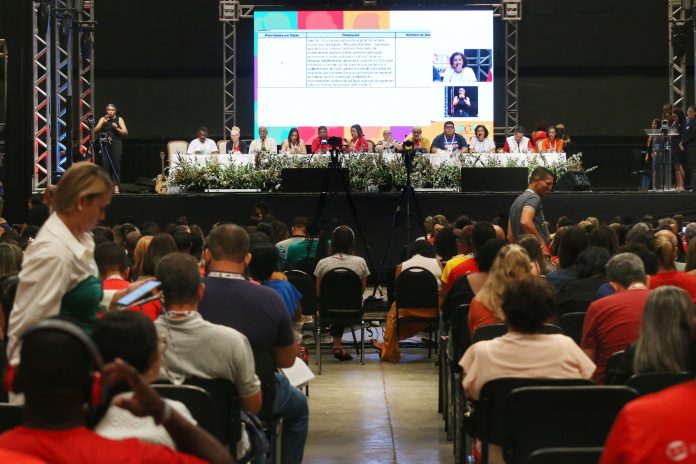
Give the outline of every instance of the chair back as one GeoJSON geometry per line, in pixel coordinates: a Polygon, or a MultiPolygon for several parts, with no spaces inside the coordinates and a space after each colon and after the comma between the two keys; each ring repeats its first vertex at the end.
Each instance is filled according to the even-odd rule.
{"type": "Polygon", "coordinates": [[[490,324],[482,326],[475,330],[471,340],[471,344],[474,344],[480,341],[489,340],[499,337],[507,333],[507,325],[503,323],[498,323],[496,324],[490,324]]]}
{"type": "Polygon", "coordinates": [[[368,139],[367,142],[368,148],[368,152],[370,153],[374,153],[375,151],[375,143],[371,140],[368,139]]]}
{"type": "Polygon", "coordinates": [[[346,324],[360,322],[363,314],[362,295],[362,283],[358,274],[348,268],[338,267],[327,272],[322,278],[320,284],[319,309],[320,323],[346,322],[346,324]]]}
{"type": "Polygon", "coordinates": [[[163,397],[183,403],[188,409],[198,425],[219,439],[223,439],[217,426],[217,418],[216,405],[212,397],[207,391],[200,387],[191,385],[152,384],[152,387],[163,397]]]}
{"type": "Polygon", "coordinates": [[[275,398],[276,382],[275,374],[276,370],[275,358],[273,352],[265,350],[253,350],[256,373],[261,383],[262,397],[262,407],[258,415],[259,418],[264,421],[270,421],[273,417],[273,406],[275,398]]]}
{"type": "MultiPolygon", "coordinates": [[[[299,261],[292,266],[292,270],[298,270],[303,272],[309,276],[314,280],[315,280],[314,272],[319,260],[315,257],[304,257],[299,261]]],[[[316,287],[315,292],[316,294],[316,287]]]]}
{"type": "Polygon", "coordinates": [[[0,433],[2,433],[12,429],[20,425],[22,421],[22,412],[23,408],[22,405],[4,403],[0,403],[0,433]]]}
{"type": "Polygon", "coordinates": [[[518,388],[536,386],[553,386],[557,387],[594,385],[591,380],[578,378],[572,379],[506,377],[488,381],[481,389],[475,409],[475,426],[476,436],[484,443],[503,444],[503,408],[509,393],[518,388]]]}
{"type": "Polygon", "coordinates": [[[289,281],[299,292],[302,296],[300,301],[302,309],[302,313],[305,315],[310,315],[314,316],[316,313],[318,301],[316,294],[316,287],[314,279],[304,272],[300,270],[290,270],[284,272],[289,281]]]}
{"type": "Polygon", "coordinates": [[[604,376],[604,383],[608,385],[621,385],[625,384],[627,375],[621,367],[626,354],[624,350],[622,350],[612,354],[607,360],[604,376]]]}
{"type": "Polygon", "coordinates": [[[167,143],[167,149],[169,164],[171,165],[173,159],[176,160],[179,154],[186,155],[188,148],[188,142],[181,140],[174,140],[167,143]]]}
{"type": "Polygon", "coordinates": [[[560,463],[567,464],[597,464],[600,460],[603,449],[602,447],[575,447],[571,448],[550,448],[534,451],[526,462],[526,464],[556,464],[560,463]]]}
{"type": "Polygon", "coordinates": [[[218,151],[220,154],[226,154],[227,150],[226,149],[227,143],[228,141],[224,139],[223,140],[219,140],[217,143],[218,151]]]}
{"type": "Polygon", "coordinates": [[[615,418],[624,405],[638,396],[636,390],[623,386],[577,386],[549,387],[539,386],[518,388],[511,391],[503,406],[502,418],[504,423],[503,442],[503,450],[506,463],[525,463],[530,454],[539,449],[558,447],[600,447],[604,444],[615,418]]]}
{"type": "Polygon", "coordinates": [[[583,326],[586,314],[585,312],[570,312],[562,315],[559,320],[559,324],[563,331],[563,333],[571,338],[580,346],[581,341],[583,326]]]}
{"type": "Polygon", "coordinates": [[[216,422],[219,440],[225,445],[235,445],[241,438],[241,421],[240,417],[241,409],[241,402],[236,385],[227,379],[208,379],[194,377],[186,379],[186,385],[196,386],[202,388],[210,394],[216,406],[216,422]]]}
{"type": "Polygon", "coordinates": [[[465,352],[471,344],[471,339],[468,328],[468,317],[470,308],[470,304],[462,304],[457,306],[451,315],[450,324],[452,345],[454,349],[453,356],[453,362],[458,363],[465,352]]]}
{"type": "Polygon", "coordinates": [[[681,371],[673,372],[656,372],[636,374],[630,377],[626,382],[626,386],[633,388],[641,395],[657,392],[668,387],[687,381],[693,380],[695,376],[693,372],[681,371]]]}
{"type": "Polygon", "coordinates": [[[436,277],[428,270],[419,266],[414,266],[402,271],[396,279],[395,292],[395,299],[397,308],[438,308],[438,286],[436,277]]]}

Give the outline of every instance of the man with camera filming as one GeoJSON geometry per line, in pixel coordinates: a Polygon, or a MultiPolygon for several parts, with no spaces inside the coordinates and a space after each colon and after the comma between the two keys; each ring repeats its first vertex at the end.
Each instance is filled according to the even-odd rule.
{"type": "Polygon", "coordinates": [[[122,137],[128,136],[128,131],[123,118],[117,115],[117,109],[115,105],[110,103],[106,107],[106,115],[101,117],[94,128],[94,132],[99,134],[99,143],[102,165],[109,173],[115,184],[114,193],[119,193],[120,175],[120,168],[122,156],[122,137]]]}

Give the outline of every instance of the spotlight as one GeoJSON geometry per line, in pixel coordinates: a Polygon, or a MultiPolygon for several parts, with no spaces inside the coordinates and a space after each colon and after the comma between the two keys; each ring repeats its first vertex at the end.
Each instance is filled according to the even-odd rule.
{"type": "Polygon", "coordinates": [[[673,55],[673,60],[679,65],[681,64],[681,60],[684,55],[686,51],[687,43],[687,26],[683,23],[676,23],[672,28],[671,38],[673,55]]]}

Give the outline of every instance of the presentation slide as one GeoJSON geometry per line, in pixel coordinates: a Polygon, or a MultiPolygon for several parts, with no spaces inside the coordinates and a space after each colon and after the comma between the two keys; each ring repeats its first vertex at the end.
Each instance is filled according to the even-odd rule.
{"type": "Polygon", "coordinates": [[[382,130],[391,129],[394,138],[399,141],[406,139],[415,125],[423,128],[423,136],[431,139],[441,132],[445,121],[454,121],[457,131],[469,139],[476,125],[483,124],[493,133],[493,15],[491,10],[454,11],[254,11],[254,85],[255,135],[260,125],[268,127],[270,136],[280,144],[291,128],[297,127],[303,140],[309,145],[317,135],[317,126],[328,126],[329,135],[350,139],[350,126],[359,123],[368,139],[376,142],[382,139],[382,130]]]}

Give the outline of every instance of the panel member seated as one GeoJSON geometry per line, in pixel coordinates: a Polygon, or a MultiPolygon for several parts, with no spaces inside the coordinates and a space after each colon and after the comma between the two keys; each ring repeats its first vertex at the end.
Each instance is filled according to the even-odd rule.
{"type": "Polygon", "coordinates": [[[404,145],[406,145],[406,142],[411,142],[413,145],[413,149],[420,152],[427,153],[430,151],[430,140],[422,136],[422,128],[419,126],[414,126],[412,130],[411,136],[404,141],[404,145]]]}
{"type": "Polygon", "coordinates": [[[226,153],[237,154],[248,153],[248,148],[246,142],[240,140],[240,127],[235,126],[230,129],[230,141],[227,142],[226,147],[226,153]]]}
{"type": "Polygon", "coordinates": [[[489,132],[485,125],[477,125],[474,131],[475,135],[471,140],[469,144],[469,148],[470,152],[475,153],[482,153],[495,152],[496,148],[494,141],[489,137],[489,132]]]}
{"type": "Polygon", "coordinates": [[[376,144],[375,148],[375,152],[379,153],[399,151],[402,149],[402,145],[397,141],[393,139],[392,133],[391,129],[385,129],[383,132],[383,139],[376,144]]]}
{"type": "Polygon", "coordinates": [[[294,127],[290,129],[287,139],[283,141],[281,148],[281,152],[288,154],[306,154],[307,152],[305,142],[300,138],[298,129],[294,127]]]}
{"type": "Polygon", "coordinates": [[[359,153],[366,153],[370,151],[368,142],[366,138],[360,125],[356,124],[351,127],[351,139],[348,144],[349,151],[359,153]]]}
{"type": "Polygon", "coordinates": [[[508,153],[533,153],[534,149],[530,139],[524,136],[525,129],[521,126],[519,126],[514,129],[514,135],[506,138],[506,140],[503,148],[503,152],[508,153]]]}
{"type": "Polygon", "coordinates": [[[316,154],[320,154],[329,153],[330,147],[327,142],[328,140],[328,131],[327,127],[322,125],[318,127],[317,132],[317,136],[312,142],[311,153],[316,154]]]}
{"type": "Polygon", "coordinates": [[[464,137],[455,132],[455,124],[451,121],[446,121],[444,125],[443,132],[434,138],[430,149],[431,153],[445,152],[449,153],[464,152],[468,152],[468,145],[464,137]]]}
{"type": "Polygon", "coordinates": [[[267,137],[268,133],[268,130],[266,126],[259,126],[259,138],[252,141],[249,147],[249,154],[266,154],[268,153],[273,154],[277,154],[277,143],[273,138],[267,137]]]}
{"type": "Polygon", "coordinates": [[[187,154],[214,154],[219,153],[218,148],[215,142],[211,139],[207,138],[208,134],[208,128],[203,126],[198,129],[197,134],[197,138],[191,141],[187,150],[187,154]]]}

